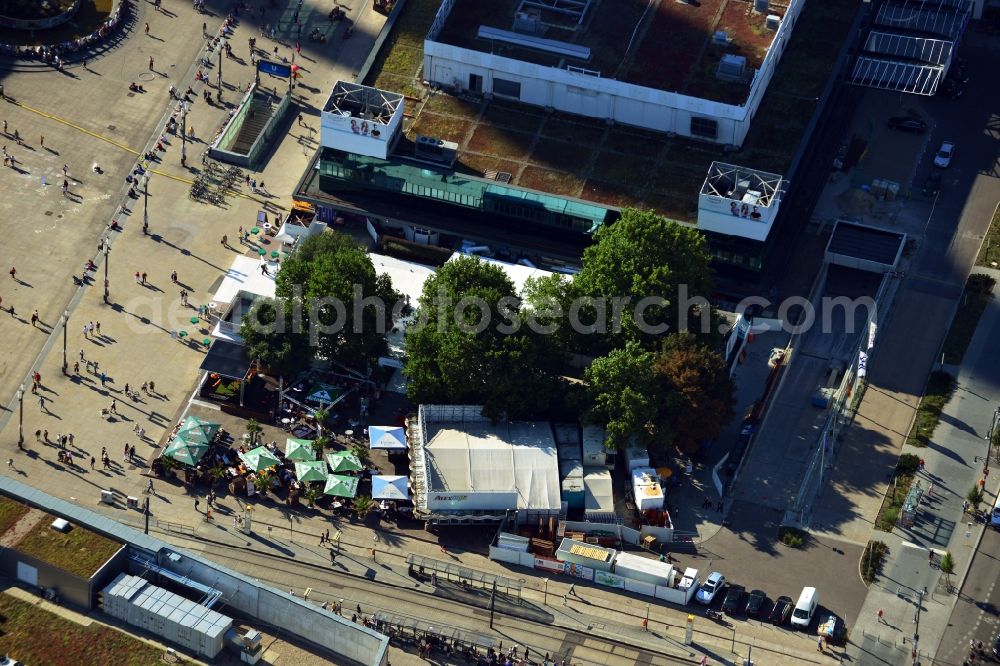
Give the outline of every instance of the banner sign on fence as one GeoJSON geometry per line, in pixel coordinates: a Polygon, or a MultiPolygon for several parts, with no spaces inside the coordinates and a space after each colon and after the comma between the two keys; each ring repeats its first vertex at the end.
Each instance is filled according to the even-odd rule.
{"type": "Polygon", "coordinates": [[[867,369],[868,354],[863,351],[859,352],[858,367],[857,375],[860,379],[866,377],[867,369]]]}
{"type": "Polygon", "coordinates": [[[534,568],[561,574],[565,571],[565,563],[559,560],[549,558],[535,557],[534,562],[534,568]]]}

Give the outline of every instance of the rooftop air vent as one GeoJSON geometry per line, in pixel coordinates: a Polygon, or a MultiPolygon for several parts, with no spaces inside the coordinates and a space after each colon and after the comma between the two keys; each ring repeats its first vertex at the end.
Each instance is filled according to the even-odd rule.
{"type": "Polygon", "coordinates": [[[540,15],[541,14],[523,11],[515,12],[513,26],[513,31],[518,33],[530,35],[541,35],[543,28],[540,15]]]}
{"type": "Polygon", "coordinates": [[[781,17],[779,15],[771,14],[766,17],[765,23],[768,30],[777,30],[780,25],[781,21],[781,17]]]}
{"type": "Polygon", "coordinates": [[[448,166],[453,166],[457,156],[458,145],[453,142],[447,141],[434,137],[418,135],[415,140],[415,157],[419,160],[431,162],[448,166]]]}
{"type": "Polygon", "coordinates": [[[733,54],[725,54],[720,61],[716,74],[718,79],[732,81],[740,81],[745,78],[746,64],[746,57],[733,54]]]}
{"type": "Polygon", "coordinates": [[[769,9],[769,0],[755,0],[754,5],[754,11],[761,13],[767,13],[769,9]]]}
{"type": "Polygon", "coordinates": [[[713,44],[720,45],[724,46],[729,44],[729,39],[727,31],[716,31],[713,36],[713,44]]]}
{"type": "Polygon", "coordinates": [[[64,519],[60,518],[56,518],[51,524],[51,528],[59,532],[65,533],[69,531],[70,527],[70,523],[64,519]]]}

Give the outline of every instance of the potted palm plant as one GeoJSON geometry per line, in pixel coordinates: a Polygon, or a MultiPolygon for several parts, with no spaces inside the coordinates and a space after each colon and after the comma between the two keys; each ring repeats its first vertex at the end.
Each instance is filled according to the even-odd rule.
{"type": "Polygon", "coordinates": [[[364,520],[369,513],[375,508],[375,503],[372,498],[364,496],[359,496],[354,498],[353,503],[353,508],[359,519],[364,520]]]}
{"type": "Polygon", "coordinates": [[[250,447],[252,448],[257,446],[257,441],[259,436],[263,429],[257,420],[252,418],[247,422],[246,429],[247,432],[250,436],[250,447]]]}
{"type": "Polygon", "coordinates": [[[261,496],[261,499],[267,499],[271,483],[271,473],[266,471],[262,471],[258,472],[253,482],[255,488],[261,496]]]}
{"type": "Polygon", "coordinates": [[[321,459],[325,450],[329,444],[329,437],[322,435],[313,440],[311,445],[313,452],[317,459],[321,459]]]}
{"type": "Polygon", "coordinates": [[[319,488],[315,486],[309,486],[303,493],[303,497],[308,503],[309,509],[315,508],[315,503],[323,494],[319,488]]]}

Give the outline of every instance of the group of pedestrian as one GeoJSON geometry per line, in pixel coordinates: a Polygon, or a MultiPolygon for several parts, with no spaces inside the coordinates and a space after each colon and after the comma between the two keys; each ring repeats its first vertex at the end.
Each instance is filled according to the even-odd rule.
{"type": "MultiPolygon", "coordinates": [[[[83,335],[86,337],[93,337],[96,332],[97,337],[101,335],[101,325],[99,321],[95,322],[91,320],[88,324],[83,324],[82,329],[83,335]]],[[[84,353],[81,349],[80,356],[81,360],[84,360],[84,353]]]]}

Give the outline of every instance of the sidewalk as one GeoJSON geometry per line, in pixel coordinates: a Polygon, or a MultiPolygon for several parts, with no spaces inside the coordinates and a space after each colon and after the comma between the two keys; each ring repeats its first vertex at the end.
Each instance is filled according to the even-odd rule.
{"type": "MultiPolygon", "coordinates": [[[[1000,304],[993,300],[985,310],[962,364],[958,369],[956,391],[944,408],[930,445],[924,449],[904,445],[902,453],[914,453],[924,459],[927,468],[917,476],[923,488],[933,487],[933,491],[923,503],[915,524],[907,528],[898,526],[891,534],[874,531],[872,538],[887,543],[889,551],[882,573],[870,589],[854,631],[848,653],[855,661],[874,657],[891,664],[911,664],[918,602],[924,592],[919,612],[919,653],[933,656],[946,628],[960,588],[985,527],[962,518],[962,502],[966,493],[981,478],[986,445],[994,411],[1000,399],[1000,357],[991,349],[1000,329],[1000,304]],[[947,551],[953,555],[956,570],[951,589],[935,564],[930,564],[930,551],[934,551],[936,562],[947,551]],[[884,611],[884,620],[879,622],[878,609],[884,611]]],[[[996,471],[987,480],[987,495],[984,505],[991,506],[996,497],[996,471]]],[[[976,268],[997,277],[1000,272],[976,268]]]]}

